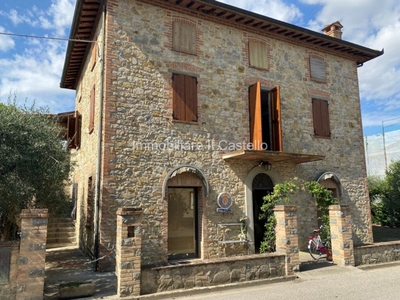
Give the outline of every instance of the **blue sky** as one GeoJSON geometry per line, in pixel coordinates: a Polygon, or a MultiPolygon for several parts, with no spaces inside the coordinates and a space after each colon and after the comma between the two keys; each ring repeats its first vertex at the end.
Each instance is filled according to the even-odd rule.
{"type": "MultiPolygon", "coordinates": [[[[382,121],[386,130],[399,129],[400,118],[400,0],[394,0],[274,0],[221,0],[219,1],[313,30],[320,32],[324,25],[339,20],[343,26],[343,39],[377,50],[385,49],[384,55],[365,64],[358,70],[359,76],[364,135],[379,134],[382,130],[382,121]]],[[[0,101],[5,102],[10,94],[16,94],[20,101],[27,99],[28,103],[35,101],[37,106],[48,106],[53,113],[74,110],[74,91],[59,88],[67,43],[64,41],[18,37],[0,34],[0,101]]],[[[76,0],[43,0],[37,1],[15,0],[0,0],[0,33],[68,38],[76,0]]]]}

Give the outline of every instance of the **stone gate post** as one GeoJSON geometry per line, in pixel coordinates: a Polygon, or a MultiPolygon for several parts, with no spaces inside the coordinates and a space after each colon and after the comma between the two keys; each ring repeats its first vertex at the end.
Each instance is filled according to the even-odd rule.
{"type": "Polygon", "coordinates": [[[18,259],[17,290],[16,299],[43,299],[45,271],[46,241],[47,235],[48,213],[47,209],[22,209],[21,215],[20,251],[18,259]]]}
{"type": "Polygon", "coordinates": [[[117,286],[117,293],[118,297],[136,296],[140,295],[141,271],[141,250],[142,240],[141,231],[142,213],[141,208],[133,207],[120,207],[117,212],[117,226],[116,249],[116,264],[117,286]]]}
{"type": "Polygon", "coordinates": [[[349,206],[341,205],[329,205],[330,228],[332,245],[332,256],[333,260],[337,265],[348,266],[355,266],[354,257],[354,248],[353,244],[352,235],[351,219],[350,210],[349,206]]]}
{"type": "Polygon", "coordinates": [[[297,217],[297,209],[295,205],[277,205],[274,210],[274,212],[276,219],[276,252],[282,252],[286,254],[286,275],[293,275],[295,270],[299,270],[299,257],[298,240],[297,217]]]}

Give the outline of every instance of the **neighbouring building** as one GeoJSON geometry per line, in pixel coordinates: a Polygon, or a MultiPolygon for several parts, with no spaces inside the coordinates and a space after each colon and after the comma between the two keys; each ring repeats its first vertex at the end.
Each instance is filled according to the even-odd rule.
{"type": "MultiPolygon", "coordinates": [[[[342,26],[338,21],[326,26],[322,34],[212,0],[77,0],[61,83],[61,87],[76,90],[75,112],[62,115],[68,130],[67,135],[76,165],[72,176],[76,205],[76,224],[80,247],[94,257],[105,257],[99,261],[98,270],[115,270],[115,256],[111,255],[116,243],[116,211],[121,206],[140,207],[142,211],[141,232],[142,240],[141,253],[142,265],[162,265],[175,258],[198,258],[203,259],[257,252],[264,233],[263,223],[259,219],[262,197],[271,191],[276,183],[296,177],[306,180],[316,180],[331,190],[341,203],[349,206],[352,215],[353,237],[355,245],[373,241],[362,130],[357,69],[370,60],[382,55],[383,51],[374,50],[342,40],[342,26]],[[246,226],[240,226],[242,217],[246,217],[246,226]],[[245,242],[236,242],[245,234],[245,242]]],[[[301,195],[291,202],[298,206],[299,245],[306,247],[309,234],[317,225],[317,214],[313,199],[308,195],[301,195]]]]}

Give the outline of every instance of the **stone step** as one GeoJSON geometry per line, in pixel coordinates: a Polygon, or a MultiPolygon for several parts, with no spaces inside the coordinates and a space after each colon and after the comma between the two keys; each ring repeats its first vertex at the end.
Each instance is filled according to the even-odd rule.
{"type": "Polygon", "coordinates": [[[47,244],[62,243],[74,243],[76,242],[76,238],[74,237],[55,237],[53,238],[48,238],[46,242],[47,244]]]}
{"type": "Polygon", "coordinates": [[[74,223],[73,219],[67,215],[59,215],[55,216],[51,216],[48,222],[47,240],[46,243],[47,243],[46,248],[54,248],[72,246],[76,245],[76,235],[74,223]]]}
{"type": "Polygon", "coordinates": [[[70,238],[71,237],[75,237],[76,235],[75,230],[71,231],[53,231],[47,232],[47,239],[59,237],[66,237],[70,238]]]}
{"type": "Polygon", "coordinates": [[[46,247],[46,249],[59,248],[74,246],[76,246],[76,243],[72,243],[70,242],[68,243],[54,243],[48,244],[47,242],[46,247]]]}

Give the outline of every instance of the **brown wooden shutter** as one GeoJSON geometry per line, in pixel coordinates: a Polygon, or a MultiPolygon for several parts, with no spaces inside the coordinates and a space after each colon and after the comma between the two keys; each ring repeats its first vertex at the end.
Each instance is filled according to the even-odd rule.
{"type": "Polygon", "coordinates": [[[89,124],[89,133],[90,133],[94,130],[94,126],[95,108],[95,87],[93,84],[93,87],[91,91],[90,98],[90,107],[89,124]]]}
{"type": "Polygon", "coordinates": [[[315,81],[326,82],[326,69],[324,60],[319,58],[311,57],[310,58],[310,67],[311,79],[315,81]]]}
{"type": "Polygon", "coordinates": [[[280,87],[278,86],[270,91],[271,103],[271,116],[272,138],[272,150],[275,151],[281,151],[283,150],[282,143],[282,138],[281,115],[280,92],[280,87]]]}
{"type": "Polygon", "coordinates": [[[313,98],[312,101],[313,118],[314,130],[314,134],[317,136],[326,137],[330,137],[330,127],[329,112],[328,105],[329,107],[328,101],[324,100],[318,99],[313,98]]]}
{"type": "Polygon", "coordinates": [[[253,150],[262,150],[262,131],[261,108],[261,85],[259,81],[255,84],[249,87],[249,102],[250,124],[250,141],[253,145],[253,150]]]}
{"type": "Polygon", "coordinates": [[[185,105],[186,103],[185,112],[185,120],[189,122],[197,122],[197,77],[185,76],[185,105]]]}
{"type": "Polygon", "coordinates": [[[76,130],[76,118],[72,116],[68,116],[67,119],[67,136],[66,134],[67,139],[67,143],[68,143],[67,147],[68,149],[72,149],[75,148],[75,142],[74,142],[76,130]]]}
{"type": "Polygon", "coordinates": [[[196,54],[196,27],[182,22],[173,22],[173,50],[187,53],[192,54],[196,54]]]}
{"type": "Polygon", "coordinates": [[[249,44],[249,60],[250,66],[258,67],[261,68],[268,69],[267,48],[265,43],[254,41],[250,41],[249,44]]]}
{"type": "Polygon", "coordinates": [[[188,122],[197,122],[198,109],[197,98],[197,78],[186,75],[180,74],[173,74],[173,81],[172,85],[173,89],[173,119],[188,122]]]}
{"type": "Polygon", "coordinates": [[[96,64],[97,58],[97,43],[95,43],[97,42],[93,43],[91,55],[91,71],[93,70],[96,64]]]}
{"type": "Polygon", "coordinates": [[[79,148],[80,147],[81,131],[81,116],[78,111],[75,111],[75,129],[74,144],[75,148],[79,148]]]}

